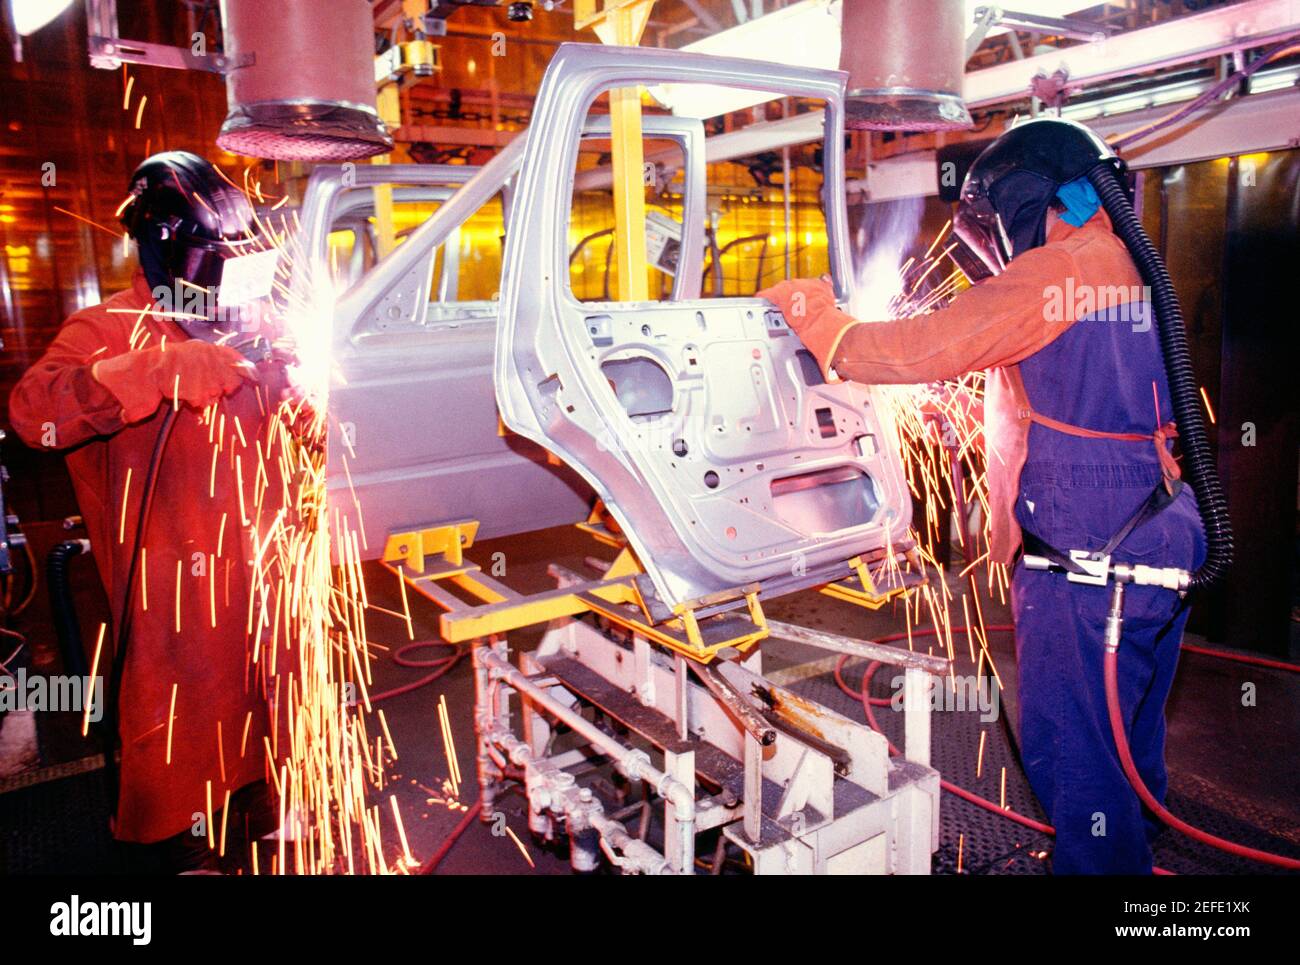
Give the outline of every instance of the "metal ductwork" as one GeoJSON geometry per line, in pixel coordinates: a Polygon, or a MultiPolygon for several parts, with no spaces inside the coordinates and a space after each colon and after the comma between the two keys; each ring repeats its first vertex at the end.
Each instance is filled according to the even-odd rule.
{"type": "Polygon", "coordinates": [[[325,5],[316,0],[221,0],[225,52],[232,63],[244,64],[227,72],[228,114],[216,141],[219,147],[238,154],[278,160],[345,161],[391,151],[393,139],[375,109],[374,31],[371,4],[365,0],[333,0],[325,5]]]}
{"type": "Polygon", "coordinates": [[[854,129],[928,131],[959,129],[972,126],[972,120],[962,98],[965,51],[966,16],[964,0],[843,0],[840,68],[849,73],[846,125],[854,129]]]}

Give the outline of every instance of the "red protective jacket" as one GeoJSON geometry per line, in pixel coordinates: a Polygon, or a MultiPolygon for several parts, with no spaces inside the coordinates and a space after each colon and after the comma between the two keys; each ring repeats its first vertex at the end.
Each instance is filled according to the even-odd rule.
{"type": "Polygon", "coordinates": [[[1020,379],[1018,364],[1057,339],[1082,316],[1141,297],[1141,278],[1125,245],[1114,233],[1107,213],[1099,211],[1080,228],[1058,220],[1049,231],[1046,244],[1016,257],[1002,273],[961,293],[949,306],[927,315],[880,322],[856,320],[836,308],[831,287],[821,282],[784,282],[758,294],[775,302],[826,372],[867,384],[913,384],[957,377],[971,371],[988,370],[984,410],[990,508],[990,560],[1011,564],[1022,539],[1014,510],[1020,475],[1027,457],[1029,428],[1034,416],[1020,379]],[[1078,296],[1083,292],[1092,297],[1086,304],[1078,296]]]}
{"type": "MultiPolygon", "coordinates": [[[[275,695],[274,673],[288,671],[285,655],[261,653],[255,666],[248,640],[251,533],[271,520],[281,502],[275,457],[267,458],[268,418],[280,389],[265,381],[242,385],[206,414],[182,404],[157,479],[120,699],[121,787],[113,833],[122,841],[153,842],[202,826],[199,815],[210,813],[220,812],[227,793],[264,777],[267,761],[266,738],[275,746],[288,740],[267,710],[275,695]]],[[[9,399],[12,426],[29,446],[63,449],[116,625],[120,614],[145,479],[165,406],[128,425],[120,398],[91,376],[93,363],[130,352],[133,331],[136,349],[185,340],[185,334],[169,321],[143,314],[152,299],[142,273],[136,274],[132,288],[69,318],[43,357],[21,379],[9,399]]],[[[108,679],[109,647],[106,642],[97,673],[108,679]]]]}

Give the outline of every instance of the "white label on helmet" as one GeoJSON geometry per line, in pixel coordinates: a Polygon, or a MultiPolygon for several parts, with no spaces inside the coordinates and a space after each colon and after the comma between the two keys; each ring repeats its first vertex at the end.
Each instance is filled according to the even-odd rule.
{"type": "Polygon", "coordinates": [[[221,282],[218,291],[218,307],[229,307],[244,304],[270,295],[279,259],[279,251],[273,248],[268,250],[229,258],[223,262],[221,282]]]}

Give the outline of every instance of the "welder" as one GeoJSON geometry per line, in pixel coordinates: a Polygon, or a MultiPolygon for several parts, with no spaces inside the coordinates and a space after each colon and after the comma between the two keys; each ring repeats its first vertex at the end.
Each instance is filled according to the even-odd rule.
{"type": "MultiPolygon", "coordinates": [[[[984,150],[968,170],[953,223],[968,274],[979,280],[940,311],[899,320],[854,320],[839,309],[829,281],[788,280],[758,294],[776,303],[827,376],[874,384],[933,382],[987,369],[985,409],[991,561],[1014,566],[1011,589],[1018,662],[1019,737],[1025,773],[1057,832],[1052,862],[1055,873],[1150,873],[1150,843],[1160,826],[1143,808],[1116,755],[1103,682],[1103,630],[1107,614],[1106,563],[1141,563],[1196,572],[1193,586],[1219,575],[1231,553],[1226,514],[1195,399],[1177,302],[1164,267],[1133,212],[1121,161],[1084,126],[1053,118],[1015,125],[984,150]],[[1179,435],[1196,490],[1185,485],[1171,447],[1179,435]],[[1053,561],[1053,572],[1027,569],[1022,552],[1053,561]]],[[[1154,585],[1129,587],[1119,657],[1120,706],[1138,772],[1158,800],[1166,793],[1164,710],[1188,613],[1184,594],[1154,585]]]]}
{"type": "Polygon", "coordinates": [[[279,386],[228,343],[252,316],[219,311],[223,269],[257,244],[251,202],[205,159],[180,151],[153,155],[134,171],[120,219],[137,246],[139,265],[129,289],[69,317],[48,349],[15,387],[9,405],[14,427],[28,445],[63,450],[114,619],[117,673],[107,674],[109,645],[97,673],[108,678],[120,763],[110,793],[116,797],[111,830],[120,841],[153,844],[169,868],[210,866],[212,847],[228,836],[242,838],[239,808],[227,804],[257,797],[266,762],[264,738],[277,739],[268,712],[266,662],[253,663],[247,641],[250,583],[248,531],[258,525],[261,453],[268,414],[274,411],[279,386]]]}

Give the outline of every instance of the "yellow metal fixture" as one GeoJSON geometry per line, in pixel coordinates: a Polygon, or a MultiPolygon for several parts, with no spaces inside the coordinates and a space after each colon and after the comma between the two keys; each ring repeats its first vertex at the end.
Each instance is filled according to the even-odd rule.
{"type": "Polygon", "coordinates": [[[909,588],[905,585],[898,585],[883,591],[878,590],[866,564],[860,557],[854,557],[847,562],[856,576],[852,575],[845,579],[824,585],[819,590],[825,595],[872,610],[880,609],[887,602],[907,592],[909,588]]]}
{"type": "MultiPolygon", "coordinates": [[[[599,580],[569,583],[553,590],[527,595],[512,590],[465,559],[464,553],[473,543],[479,523],[469,519],[388,536],[381,563],[414,590],[443,609],[438,630],[444,641],[456,643],[498,636],[515,630],[592,612],[629,633],[706,665],[726,649],[746,654],[770,633],[759,597],[760,586],[753,584],[703,598],[675,607],[672,618],[656,624],[640,591],[639,579],[645,571],[622,537],[603,528],[599,502],[587,522],[578,526],[605,544],[622,548],[599,580]],[[701,617],[700,612],[739,602],[743,598],[745,607],[701,617]]],[[[903,585],[879,592],[864,561],[857,556],[848,562],[855,575],[820,588],[828,595],[872,610],[908,591],[903,585]]]]}
{"type": "Polygon", "coordinates": [[[384,53],[375,56],[375,84],[381,87],[388,84],[405,85],[424,77],[428,77],[441,70],[440,47],[426,39],[419,38],[391,45],[384,53]]]}

